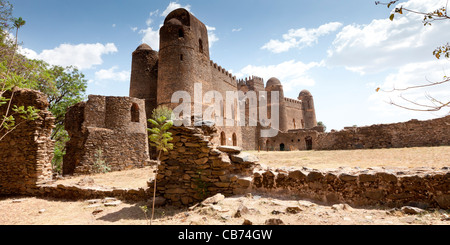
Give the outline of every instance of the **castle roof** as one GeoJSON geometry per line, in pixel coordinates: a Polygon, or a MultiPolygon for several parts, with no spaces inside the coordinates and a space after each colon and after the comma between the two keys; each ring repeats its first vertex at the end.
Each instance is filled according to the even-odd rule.
{"type": "Polygon", "coordinates": [[[276,85],[281,85],[281,82],[279,81],[280,80],[274,77],[273,77],[269,79],[266,84],[266,87],[268,87],[276,85]]]}
{"type": "Polygon", "coordinates": [[[144,43],[140,45],[139,45],[136,50],[152,50],[152,48],[148,45],[144,43]]]}
{"type": "Polygon", "coordinates": [[[299,97],[304,96],[312,96],[312,94],[307,90],[302,90],[299,95],[299,97]]]}

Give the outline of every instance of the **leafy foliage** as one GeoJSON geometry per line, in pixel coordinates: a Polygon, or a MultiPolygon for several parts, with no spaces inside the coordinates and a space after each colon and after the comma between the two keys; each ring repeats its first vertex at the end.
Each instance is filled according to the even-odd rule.
{"type": "MultiPolygon", "coordinates": [[[[150,145],[156,147],[158,154],[157,161],[160,162],[160,157],[162,152],[168,152],[168,150],[173,149],[173,144],[169,142],[173,140],[171,132],[168,132],[173,125],[173,121],[167,116],[172,114],[172,112],[168,107],[160,106],[152,111],[152,119],[148,119],[148,121],[152,126],[152,128],[147,129],[150,133],[149,137],[150,141],[150,145]]],[[[156,177],[154,180],[154,188],[152,210],[152,215],[150,221],[150,225],[152,221],[154,216],[154,210],[156,194],[156,177]]],[[[157,175],[157,169],[156,172],[157,175]]]]}

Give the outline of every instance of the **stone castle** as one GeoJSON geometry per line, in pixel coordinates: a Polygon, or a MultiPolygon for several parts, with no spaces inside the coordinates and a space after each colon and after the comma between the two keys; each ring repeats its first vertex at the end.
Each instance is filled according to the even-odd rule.
{"type": "MultiPolygon", "coordinates": [[[[205,25],[185,9],[177,9],[170,13],[166,18],[160,30],[160,48],[159,52],[153,50],[146,44],[141,45],[132,53],[132,66],[129,96],[145,100],[145,109],[148,119],[153,109],[160,105],[166,105],[174,109],[178,104],[171,103],[172,95],[178,91],[186,91],[193,99],[194,93],[194,84],[201,83],[203,97],[207,91],[216,91],[224,97],[227,91],[242,91],[245,95],[250,91],[254,91],[258,99],[261,91],[267,91],[270,98],[270,91],[279,91],[279,132],[285,132],[296,129],[309,129],[317,126],[313,98],[310,92],[306,90],[301,91],[297,99],[285,98],[281,82],[276,78],[270,78],[265,85],[263,79],[255,76],[243,79],[238,79],[219,65],[210,60],[209,51],[208,33],[205,25]]],[[[219,136],[213,143],[224,145],[239,146],[247,150],[257,150],[265,147],[267,140],[261,139],[261,125],[257,123],[250,127],[249,120],[250,106],[260,107],[258,100],[255,105],[250,103],[248,98],[246,106],[246,122],[244,126],[218,126],[219,136]]],[[[236,104],[227,107],[222,101],[219,106],[220,110],[219,116],[225,120],[235,120],[240,112],[236,104]],[[231,115],[231,119],[226,117],[231,115]]],[[[269,115],[272,101],[268,101],[269,115]]],[[[207,105],[203,99],[202,104],[207,105]]]]}
{"type": "MultiPolygon", "coordinates": [[[[206,26],[185,9],[176,9],[167,16],[160,30],[160,52],[152,50],[146,43],[141,45],[132,53],[132,65],[129,97],[119,97],[90,95],[88,100],[70,107],[67,112],[65,126],[71,139],[67,144],[63,167],[63,174],[86,174],[94,172],[97,162],[106,161],[114,171],[150,165],[156,157],[148,143],[147,120],[155,108],[161,104],[175,109],[181,103],[172,103],[172,94],[181,91],[191,96],[190,106],[194,108],[193,99],[200,84],[202,98],[208,91],[215,91],[224,96],[230,91],[245,94],[267,95],[267,102],[264,106],[257,100],[256,104],[245,99],[245,124],[220,125],[215,124],[216,133],[209,138],[211,145],[237,146],[244,150],[282,151],[303,150],[359,149],[397,147],[450,145],[448,117],[427,122],[414,121],[389,125],[376,125],[368,127],[348,128],[338,132],[325,133],[322,127],[317,125],[313,98],[310,92],[306,90],[301,91],[297,99],[285,98],[281,82],[276,78],[269,79],[265,85],[262,78],[254,76],[244,79],[238,79],[220,66],[210,60],[208,38],[206,26]],[[258,122],[263,115],[257,109],[266,107],[267,114],[271,116],[271,109],[275,104],[279,109],[279,126],[275,137],[263,137],[261,131],[267,129],[258,122]],[[250,122],[249,113],[255,113],[257,122],[250,122]],[[271,98],[272,91],[278,92],[278,101],[271,98]]],[[[240,112],[237,102],[230,105],[220,100],[216,116],[235,122],[240,112]]],[[[200,104],[204,108],[212,105],[203,99],[200,104]]]]}

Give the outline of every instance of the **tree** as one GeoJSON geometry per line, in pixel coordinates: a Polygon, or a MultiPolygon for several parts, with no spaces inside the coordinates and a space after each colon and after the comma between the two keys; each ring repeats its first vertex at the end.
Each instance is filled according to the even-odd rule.
{"type": "Polygon", "coordinates": [[[326,129],[326,125],[321,121],[320,120],[317,124],[318,126],[322,126],[324,130],[325,133],[326,129]]]}
{"type": "MultiPolygon", "coordinates": [[[[155,147],[158,153],[157,160],[157,165],[161,164],[160,163],[161,152],[168,152],[168,150],[173,149],[173,144],[169,142],[173,140],[172,133],[168,132],[171,127],[173,126],[173,122],[170,117],[165,117],[172,114],[171,110],[164,106],[160,106],[152,111],[152,119],[148,119],[148,122],[154,126],[148,130],[150,133],[149,137],[151,146],[155,147]]],[[[157,181],[155,176],[154,183],[154,188],[152,206],[152,213],[150,221],[150,226],[154,216],[154,210],[156,194],[157,181]]],[[[154,175],[157,176],[158,167],[154,175]]]]}
{"type": "MultiPolygon", "coordinates": [[[[450,107],[450,100],[441,101],[435,97],[425,93],[425,98],[430,102],[427,104],[417,102],[400,95],[401,99],[407,102],[407,105],[403,105],[396,103],[391,100],[390,104],[404,109],[416,111],[438,111],[450,107]]],[[[423,23],[425,26],[430,25],[435,21],[441,21],[450,20],[447,10],[447,6],[443,6],[431,12],[427,13],[409,9],[402,6],[399,6],[394,9],[389,18],[392,22],[394,20],[396,13],[401,15],[405,12],[421,15],[423,16],[423,23]]],[[[426,81],[428,82],[416,86],[412,86],[404,88],[394,88],[391,90],[382,90],[378,87],[375,92],[381,91],[385,92],[404,91],[424,88],[436,86],[448,85],[450,81],[450,77],[444,75],[441,81],[426,81]]],[[[433,51],[433,55],[438,59],[445,58],[450,58],[450,44],[448,43],[438,47],[433,51]]],[[[397,0],[384,3],[377,1],[374,3],[377,5],[385,5],[389,8],[400,0],[397,0]]]]}
{"type": "Polygon", "coordinates": [[[42,92],[47,96],[49,103],[49,109],[55,118],[55,127],[52,133],[51,137],[55,142],[54,157],[52,160],[52,164],[54,171],[59,172],[63,157],[65,153],[65,144],[70,139],[64,128],[65,115],[67,108],[85,99],[85,95],[87,84],[83,74],[75,68],[71,67],[52,66],[41,60],[29,59],[17,52],[18,48],[18,33],[21,27],[26,23],[22,17],[16,18],[12,18],[12,5],[8,2],[4,0],[0,0],[0,106],[7,104],[8,110],[4,115],[0,115],[0,138],[7,132],[8,133],[16,128],[15,124],[17,116],[26,116],[31,119],[34,114],[23,114],[34,112],[25,108],[15,108],[10,106],[11,100],[7,99],[2,96],[4,92],[12,89],[16,86],[22,88],[28,88],[38,90],[42,92]],[[15,27],[16,35],[13,40],[8,31],[15,27]]]}

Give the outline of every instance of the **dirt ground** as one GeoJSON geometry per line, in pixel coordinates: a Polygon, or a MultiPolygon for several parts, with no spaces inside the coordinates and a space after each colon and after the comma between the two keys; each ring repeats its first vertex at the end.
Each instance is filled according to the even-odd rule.
{"type": "MultiPolygon", "coordinates": [[[[450,212],[442,210],[427,210],[422,213],[412,215],[406,213],[400,209],[390,209],[377,207],[363,208],[353,208],[344,204],[339,204],[331,206],[322,205],[306,200],[299,200],[294,198],[288,199],[272,196],[251,194],[247,196],[236,196],[226,198],[214,205],[199,206],[191,210],[187,208],[179,209],[172,207],[160,207],[155,209],[155,218],[151,225],[242,225],[246,219],[254,225],[264,225],[270,219],[279,219],[284,225],[446,225],[450,224],[450,212]]],[[[0,225],[145,225],[149,224],[150,212],[146,215],[141,207],[146,205],[150,209],[151,203],[147,202],[135,203],[123,203],[113,207],[93,207],[85,201],[74,202],[30,197],[22,198],[16,198],[0,199],[0,225]]]]}
{"type": "MultiPolygon", "coordinates": [[[[280,197],[264,194],[252,193],[247,195],[228,197],[214,204],[202,205],[192,208],[159,207],[155,209],[155,218],[151,224],[156,225],[240,225],[245,222],[257,225],[263,225],[270,220],[289,225],[450,225],[450,210],[433,209],[429,210],[420,210],[415,214],[410,214],[407,210],[378,207],[353,208],[345,204],[325,205],[293,197],[280,197]]],[[[29,197],[5,197],[0,199],[0,225],[145,225],[149,223],[150,211],[145,214],[143,206],[152,207],[150,202],[131,203],[117,202],[112,206],[107,206],[99,199],[96,203],[84,201],[70,201],[29,197]]],[[[316,169],[346,167],[393,166],[410,167],[429,167],[440,168],[450,166],[450,147],[431,147],[423,148],[388,149],[380,150],[287,152],[252,152],[260,158],[261,163],[273,167],[300,167],[304,166],[316,169]]],[[[152,168],[148,167],[143,169],[131,170],[98,175],[90,175],[97,185],[109,187],[123,187],[132,188],[145,187],[148,180],[153,177],[152,168]]],[[[83,176],[60,180],[56,183],[75,184],[87,176],[83,176]]]]}

